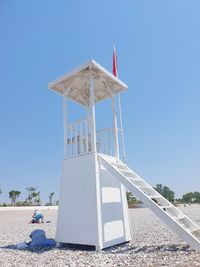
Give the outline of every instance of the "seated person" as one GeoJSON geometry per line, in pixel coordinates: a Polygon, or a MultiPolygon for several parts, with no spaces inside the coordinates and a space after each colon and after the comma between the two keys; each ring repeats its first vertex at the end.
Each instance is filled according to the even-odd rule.
{"type": "Polygon", "coordinates": [[[32,216],[32,219],[30,223],[43,223],[43,220],[44,216],[36,210],[35,210],[32,216]]]}

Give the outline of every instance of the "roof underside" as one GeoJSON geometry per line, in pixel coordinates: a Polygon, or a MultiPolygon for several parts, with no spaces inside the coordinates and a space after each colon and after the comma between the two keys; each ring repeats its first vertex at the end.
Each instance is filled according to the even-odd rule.
{"type": "Polygon", "coordinates": [[[48,87],[58,93],[63,95],[64,91],[67,97],[80,104],[84,106],[89,106],[89,96],[90,74],[91,74],[94,81],[94,91],[95,103],[111,97],[113,93],[116,94],[124,91],[127,89],[127,85],[125,84],[93,60],[92,60],[87,63],[76,69],[68,74],[65,75],[53,82],[49,83],[48,87]]]}

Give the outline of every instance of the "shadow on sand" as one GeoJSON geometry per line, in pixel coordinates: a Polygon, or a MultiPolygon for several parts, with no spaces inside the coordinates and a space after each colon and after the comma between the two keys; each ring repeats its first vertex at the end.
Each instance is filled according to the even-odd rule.
{"type": "Polygon", "coordinates": [[[79,250],[86,251],[95,251],[95,247],[93,246],[84,245],[70,244],[63,244],[59,247],[56,247],[56,245],[50,246],[41,246],[33,247],[29,246],[25,248],[20,249],[16,246],[18,245],[11,245],[0,247],[0,249],[16,250],[21,251],[28,251],[34,253],[41,254],[46,252],[49,251],[56,249],[60,250],[64,250],[81,251],[79,250]]]}
{"type": "Polygon", "coordinates": [[[113,248],[108,248],[106,251],[112,254],[121,254],[125,253],[127,254],[146,253],[165,252],[185,252],[190,253],[193,251],[190,246],[186,245],[177,245],[173,244],[169,245],[162,245],[142,246],[142,247],[130,245],[131,244],[122,244],[124,245],[117,246],[111,247],[113,248]]]}
{"type": "Polygon", "coordinates": [[[45,246],[31,247],[29,246],[25,248],[21,249],[17,248],[17,246],[15,245],[7,245],[9,246],[0,247],[2,249],[14,250],[23,251],[28,251],[34,253],[40,254],[44,253],[48,251],[50,251],[56,248],[56,246],[49,246],[43,247],[45,246]]]}
{"type": "MultiPolygon", "coordinates": [[[[185,252],[190,253],[194,251],[187,245],[177,245],[173,244],[169,245],[151,246],[141,246],[143,247],[133,246],[126,243],[122,245],[118,245],[102,250],[106,253],[115,254],[122,254],[124,253],[129,254],[146,253],[167,252],[175,253],[178,252],[185,252]]],[[[28,251],[34,253],[41,254],[55,249],[62,250],[81,251],[79,250],[86,251],[93,251],[95,250],[93,246],[78,245],[70,244],[64,244],[60,247],[52,246],[44,246],[32,247],[28,246],[27,248],[22,249],[18,249],[16,245],[10,245],[2,247],[0,247],[1,249],[16,250],[28,251]]]]}

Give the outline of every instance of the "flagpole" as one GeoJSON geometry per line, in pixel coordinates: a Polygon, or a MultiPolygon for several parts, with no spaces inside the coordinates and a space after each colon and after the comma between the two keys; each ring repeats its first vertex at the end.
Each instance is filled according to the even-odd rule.
{"type": "MultiPolygon", "coordinates": [[[[122,152],[122,160],[125,164],[126,158],[125,151],[124,134],[122,118],[121,103],[121,97],[119,93],[118,98],[119,115],[120,125],[121,138],[122,152]]],[[[117,78],[118,76],[118,70],[117,57],[115,45],[113,45],[113,73],[117,78]]]]}

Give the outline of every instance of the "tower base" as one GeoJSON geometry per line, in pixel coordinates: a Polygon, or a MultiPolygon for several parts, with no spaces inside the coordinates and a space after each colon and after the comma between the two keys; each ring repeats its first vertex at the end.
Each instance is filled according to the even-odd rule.
{"type": "Polygon", "coordinates": [[[129,241],[131,238],[126,193],[123,185],[100,164],[95,153],[92,153],[76,157],[63,161],[63,168],[59,204],[56,237],[56,242],[93,246],[98,250],[129,241]]]}

